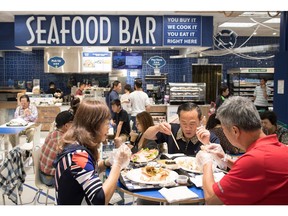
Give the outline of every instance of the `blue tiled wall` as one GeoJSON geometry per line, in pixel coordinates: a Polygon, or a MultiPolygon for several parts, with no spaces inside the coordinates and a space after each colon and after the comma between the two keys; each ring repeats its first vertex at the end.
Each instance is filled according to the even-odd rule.
{"type": "MultiPolygon", "coordinates": [[[[44,73],[44,53],[40,50],[36,50],[31,53],[19,52],[15,51],[5,52],[4,58],[0,58],[0,86],[7,86],[8,79],[13,79],[15,82],[19,80],[31,81],[34,79],[40,79],[40,84],[44,91],[48,88],[48,84],[50,81],[54,81],[57,87],[61,88],[65,94],[70,94],[70,89],[68,83],[68,81],[72,75],[78,83],[84,79],[92,79],[92,78],[100,80],[102,85],[108,84],[108,76],[106,75],[89,74],[85,75],[73,74],[50,74],[44,73]]],[[[162,56],[166,61],[166,65],[159,71],[162,73],[168,73],[168,82],[192,82],[192,64],[197,62],[197,58],[175,59],[169,59],[170,56],[179,54],[177,50],[151,50],[149,51],[143,51],[143,67],[138,74],[138,76],[144,79],[145,75],[149,75],[154,74],[153,68],[152,68],[145,63],[152,56],[162,56]]],[[[223,78],[225,79],[228,68],[245,67],[274,67],[274,58],[266,60],[250,60],[239,57],[235,55],[224,55],[226,56],[215,57],[211,56],[207,57],[210,64],[223,64],[223,78]]],[[[245,46],[249,46],[273,44],[278,44],[280,38],[274,37],[252,37],[245,46]]],[[[234,47],[239,47],[248,37],[239,37],[237,45],[234,47]]],[[[254,56],[269,56],[275,54],[275,52],[264,53],[254,54],[254,56]]],[[[133,84],[134,78],[127,78],[127,83],[133,84]]],[[[131,73],[128,70],[128,75],[131,73]]]]}

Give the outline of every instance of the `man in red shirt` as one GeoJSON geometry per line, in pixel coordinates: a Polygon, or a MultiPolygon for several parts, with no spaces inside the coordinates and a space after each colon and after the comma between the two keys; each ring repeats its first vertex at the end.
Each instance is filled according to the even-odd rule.
{"type": "Polygon", "coordinates": [[[56,125],[56,129],[48,134],[42,147],[41,146],[40,165],[40,178],[43,183],[49,186],[53,186],[55,182],[54,177],[55,173],[55,169],[52,164],[55,159],[57,155],[57,147],[58,143],[62,137],[63,135],[70,127],[74,117],[72,113],[68,111],[61,111],[56,117],[55,121],[56,125]]]}
{"type": "Polygon", "coordinates": [[[266,136],[261,129],[261,122],[259,114],[253,103],[248,99],[243,97],[235,96],[225,100],[217,111],[217,117],[220,121],[224,132],[229,141],[235,146],[245,151],[245,154],[235,161],[228,159],[220,145],[211,144],[197,154],[196,158],[200,169],[203,169],[203,187],[206,204],[246,205],[256,204],[257,205],[265,205],[288,204],[288,147],[279,142],[276,135],[272,135],[266,136]],[[219,182],[215,182],[213,174],[213,163],[223,161],[231,170],[219,182]]]}
{"type": "Polygon", "coordinates": [[[75,95],[78,96],[76,95],[82,96],[83,94],[84,88],[85,90],[86,84],[84,83],[80,83],[79,87],[76,92],[75,95]]]}

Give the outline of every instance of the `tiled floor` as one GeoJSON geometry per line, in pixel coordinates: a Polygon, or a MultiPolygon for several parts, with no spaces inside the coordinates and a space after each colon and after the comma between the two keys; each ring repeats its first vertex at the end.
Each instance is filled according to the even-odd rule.
{"type": "MultiPolygon", "coordinates": [[[[38,196],[35,202],[35,197],[37,190],[34,179],[35,177],[32,164],[32,158],[29,163],[25,162],[25,170],[27,175],[23,186],[23,191],[21,196],[22,202],[25,205],[45,205],[46,197],[46,191],[42,192],[39,197],[38,199],[38,196]]],[[[122,199],[120,195],[116,192],[110,201],[111,204],[118,205],[120,204],[122,199]]],[[[48,197],[48,205],[54,205],[55,195],[55,190],[53,189],[54,190],[49,190],[48,197]]],[[[125,195],[124,198],[124,203],[125,205],[129,205],[133,204],[133,199],[130,195],[125,195]]],[[[5,198],[5,204],[8,205],[17,205],[11,201],[6,195],[5,198]]],[[[41,132],[41,137],[43,141],[41,142],[43,142],[48,133],[49,132],[41,132]]],[[[4,205],[3,199],[1,195],[0,201],[0,205],[4,205]]]]}

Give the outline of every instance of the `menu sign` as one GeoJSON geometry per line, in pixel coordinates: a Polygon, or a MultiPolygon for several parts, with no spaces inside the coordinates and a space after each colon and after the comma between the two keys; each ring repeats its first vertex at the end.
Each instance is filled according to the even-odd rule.
{"type": "Polygon", "coordinates": [[[164,58],[160,56],[154,56],[150,58],[149,59],[147,62],[147,64],[151,67],[155,69],[160,68],[166,65],[166,62],[164,58]]]}
{"type": "Polygon", "coordinates": [[[82,55],[82,71],[85,72],[111,72],[112,70],[112,53],[110,52],[83,52],[82,55]]]}
{"type": "Polygon", "coordinates": [[[201,38],[202,22],[201,16],[164,16],[164,42],[163,40],[164,46],[201,46],[202,44],[201,38]]]}

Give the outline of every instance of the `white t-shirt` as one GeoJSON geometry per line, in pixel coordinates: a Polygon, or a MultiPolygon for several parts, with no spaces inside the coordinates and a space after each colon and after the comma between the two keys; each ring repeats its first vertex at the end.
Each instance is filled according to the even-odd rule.
{"type": "Polygon", "coordinates": [[[132,110],[132,108],[131,103],[129,98],[129,94],[125,94],[127,93],[123,94],[120,98],[122,108],[127,111],[128,114],[131,114],[132,110]]]}
{"type": "Polygon", "coordinates": [[[146,106],[150,105],[149,97],[148,96],[145,92],[141,91],[138,91],[136,90],[129,94],[129,96],[132,108],[132,111],[131,116],[135,116],[139,113],[145,111],[146,111],[146,106]]]}
{"type": "MultiPolygon", "coordinates": [[[[262,106],[265,107],[269,106],[267,99],[265,98],[263,93],[264,89],[260,86],[256,86],[254,93],[255,98],[254,105],[258,106],[262,106]]],[[[270,95],[271,91],[271,89],[270,88],[266,86],[266,92],[268,96],[270,95]]]]}

